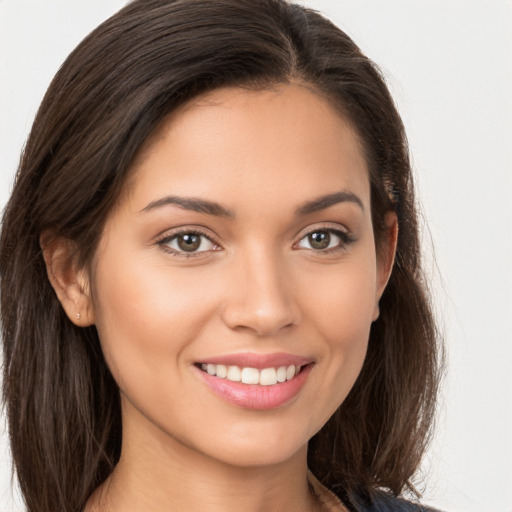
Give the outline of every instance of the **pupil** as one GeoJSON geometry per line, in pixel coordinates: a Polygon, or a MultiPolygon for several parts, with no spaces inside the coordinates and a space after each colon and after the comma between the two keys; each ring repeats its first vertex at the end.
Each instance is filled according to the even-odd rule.
{"type": "Polygon", "coordinates": [[[178,237],[178,245],[183,251],[190,252],[196,251],[199,247],[201,242],[200,236],[193,234],[185,234],[178,237]]]}
{"type": "Polygon", "coordinates": [[[328,247],[330,242],[330,233],[325,231],[320,231],[312,233],[308,236],[311,246],[315,249],[324,249],[328,247]]]}

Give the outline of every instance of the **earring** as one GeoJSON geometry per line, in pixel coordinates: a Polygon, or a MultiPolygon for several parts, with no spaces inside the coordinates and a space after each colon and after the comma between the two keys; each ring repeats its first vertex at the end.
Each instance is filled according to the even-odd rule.
{"type": "Polygon", "coordinates": [[[79,313],[80,312],[76,313],[76,318],[79,319],[81,318],[81,314],[79,313]]]}
{"type": "Polygon", "coordinates": [[[375,304],[374,317],[372,321],[373,322],[375,322],[380,316],[380,307],[379,302],[376,302],[375,304]]]}

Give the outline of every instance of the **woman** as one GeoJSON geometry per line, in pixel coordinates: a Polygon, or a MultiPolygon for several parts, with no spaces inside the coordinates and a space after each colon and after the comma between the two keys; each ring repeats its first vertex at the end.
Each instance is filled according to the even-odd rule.
{"type": "Polygon", "coordinates": [[[421,274],[414,198],[404,128],[378,71],[345,34],[315,12],[280,0],[182,0],[135,0],[99,27],[71,54],[49,88],[33,126],[4,217],[0,250],[5,395],[14,464],[29,511],[214,510],[415,510],[417,506],[396,497],[414,489],[412,480],[428,440],[433,416],[438,375],[435,328],[421,274]]]}

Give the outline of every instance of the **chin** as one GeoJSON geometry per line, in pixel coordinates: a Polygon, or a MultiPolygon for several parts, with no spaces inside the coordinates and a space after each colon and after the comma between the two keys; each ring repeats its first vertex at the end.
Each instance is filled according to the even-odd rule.
{"type": "Polygon", "coordinates": [[[245,450],[241,450],[236,453],[224,454],[223,459],[224,463],[231,466],[248,469],[252,468],[261,467],[278,466],[298,457],[303,453],[305,455],[307,452],[307,444],[298,448],[286,450],[276,450],[273,446],[256,448],[245,450]]]}
{"type": "Polygon", "coordinates": [[[302,455],[305,457],[310,436],[308,433],[294,432],[291,436],[288,430],[270,432],[262,427],[252,432],[248,429],[242,436],[232,433],[223,441],[218,437],[211,440],[207,449],[213,459],[221,460],[228,465],[244,468],[267,466],[282,464],[289,460],[302,455]]]}

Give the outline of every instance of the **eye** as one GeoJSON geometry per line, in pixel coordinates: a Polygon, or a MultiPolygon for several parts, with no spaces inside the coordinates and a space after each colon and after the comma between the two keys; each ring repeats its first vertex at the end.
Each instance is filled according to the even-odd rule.
{"type": "Polygon", "coordinates": [[[199,253],[216,250],[219,248],[214,242],[203,233],[196,231],[183,231],[166,237],[158,241],[158,245],[162,246],[166,251],[180,255],[192,255],[199,253]]]}
{"type": "Polygon", "coordinates": [[[324,251],[326,252],[331,249],[342,248],[347,245],[352,241],[349,235],[341,230],[329,229],[317,229],[310,232],[299,241],[298,247],[318,251],[324,251]]]}

